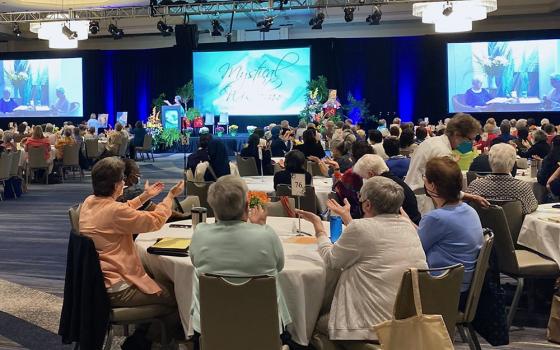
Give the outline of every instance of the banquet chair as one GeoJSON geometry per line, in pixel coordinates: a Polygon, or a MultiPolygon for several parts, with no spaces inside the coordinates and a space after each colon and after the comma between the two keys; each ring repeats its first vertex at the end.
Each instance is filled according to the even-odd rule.
{"type": "Polygon", "coordinates": [[[143,143],[142,147],[136,147],[135,152],[140,152],[141,158],[141,160],[144,160],[144,155],[145,153],[149,161],[150,156],[150,152],[152,157],[152,161],[155,162],[153,154],[153,150],[152,143],[153,138],[151,134],[146,134],[144,137],[143,143]]]}
{"type": "Polygon", "coordinates": [[[71,227],[74,232],[79,232],[79,218],[81,206],[81,204],[75,204],[75,205],[71,207],[68,211],[71,227]]]}
{"type": "Polygon", "coordinates": [[[525,215],[523,215],[522,210],[522,205],[520,201],[516,200],[488,200],[491,204],[499,206],[503,209],[506,219],[511,237],[514,244],[515,249],[527,249],[522,246],[518,245],[517,240],[522,227],[525,215]]]}
{"type": "Polygon", "coordinates": [[[311,161],[307,161],[307,171],[313,176],[324,176],[320,169],[319,165],[315,162],[311,161]]]}
{"type": "Polygon", "coordinates": [[[477,172],[471,171],[467,171],[466,175],[467,181],[467,186],[469,186],[471,182],[479,178],[481,178],[485,176],[491,174],[489,173],[477,172]]]}
{"type": "Polygon", "coordinates": [[[558,265],[553,260],[531,251],[515,249],[507,219],[503,208],[496,205],[492,205],[487,208],[483,208],[475,204],[472,204],[479,216],[483,227],[489,228],[494,232],[495,238],[495,251],[497,259],[497,271],[517,280],[517,287],[507,316],[508,327],[511,327],[523,290],[525,278],[555,278],[560,275],[560,271],[558,265]]]}
{"type": "Polygon", "coordinates": [[[215,115],[212,113],[205,113],[204,124],[207,127],[211,127],[212,133],[214,133],[215,127],[215,115]]]}
{"type": "Polygon", "coordinates": [[[122,158],[126,158],[126,153],[129,147],[129,142],[128,140],[124,141],[123,139],[123,142],[119,145],[118,156],[122,158]]]}
{"type": "Polygon", "coordinates": [[[199,196],[187,196],[186,198],[181,201],[175,200],[173,206],[172,210],[176,210],[184,214],[189,215],[191,214],[191,209],[194,207],[200,207],[200,201],[198,197],[199,196]]]}
{"type": "MultiPolygon", "coordinates": [[[[440,268],[418,270],[421,301],[424,314],[433,314],[442,316],[451,339],[453,339],[457,317],[461,285],[463,280],[464,268],[463,264],[456,264],[451,266],[440,268]],[[433,276],[432,272],[444,272],[438,276],[433,276]]],[[[395,301],[394,310],[394,315],[395,319],[404,319],[416,315],[413,297],[411,270],[404,272],[401,282],[395,301]]]]}
{"type": "MultiPolygon", "coordinates": [[[[3,184],[4,190],[6,186],[6,181],[10,178],[10,174],[12,158],[12,153],[8,152],[4,152],[0,154],[0,182],[3,184]]],[[[0,200],[3,200],[3,195],[0,195],[0,200]]]]}
{"type": "MultiPolygon", "coordinates": [[[[20,169],[21,158],[22,158],[24,154],[22,150],[18,150],[18,151],[12,153],[12,158],[10,167],[9,178],[12,179],[22,179],[20,169]]],[[[14,182],[11,182],[12,189],[15,194],[16,192],[14,185],[14,182]]]]}
{"type": "Polygon", "coordinates": [[[317,214],[317,210],[318,206],[314,187],[309,185],[305,185],[305,193],[303,197],[300,197],[299,202],[294,195],[292,197],[292,190],[290,185],[278,184],[276,191],[276,196],[287,196],[295,199],[296,204],[296,208],[303,210],[308,211],[312,213],[317,214]]]}
{"type": "Polygon", "coordinates": [[[80,179],[83,180],[84,176],[83,171],[80,166],[79,159],[80,146],[77,144],[71,144],[67,145],[64,145],[63,152],[63,156],[61,169],[62,171],[62,179],[64,179],[64,170],[67,169],[71,170],[74,173],[77,168],[80,173],[80,179]]]}
{"type": "Polygon", "coordinates": [[[97,160],[100,154],[99,149],[99,140],[96,138],[92,139],[86,139],[85,142],[86,157],[91,161],[93,161],[97,160]]]}
{"type": "Polygon", "coordinates": [[[271,350],[275,349],[290,350],[287,346],[281,346],[276,286],[276,279],[272,276],[250,276],[243,278],[203,274],[199,277],[200,293],[200,304],[201,350],[271,350]]]}
{"type": "Polygon", "coordinates": [[[465,304],[465,308],[463,312],[460,311],[457,317],[456,325],[463,340],[468,342],[470,350],[480,350],[481,348],[475,331],[471,323],[475,317],[480,296],[489,264],[489,260],[494,241],[494,235],[492,231],[488,229],[484,229],[484,239],[483,244],[479,252],[475,269],[465,304]],[[469,332],[465,334],[465,328],[469,332]]]}
{"type": "Polygon", "coordinates": [[[188,196],[197,196],[199,200],[200,206],[207,208],[207,217],[213,217],[213,210],[209,205],[207,199],[209,186],[214,182],[201,182],[187,181],[186,186],[186,191],[188,196]]]}
{"type": "Polygon", "coordinates": [[[229,134],[229,114],[227,113],[221,113],[219,117],[219,119],[217,123],[218,126],[225,126],[226,135],[228,132],[229,134]]]}
{"type": "MultiPolygon", "coordinates": [[[[274,199],[279,199],[276,201],[272,201],[266,204],[266,208],[267,214],[268,216],[277,217],[290,217],[289,213],[288,213],[284,207],[280,198],[276,197],[277,198],[271,198],[271,200],[274,199]]],[[[293,210],[295,207],[295,202],[294,198],[288,198],[288,206],[293,210]]]]}
{"type": "Polygon", "coordinates": [[[527,169],[528,167],[528,162],[527,158],[520,158],[516,159],[516,165],[518,169],[527,169]]]}
{"type": "Polygon", "coordinates": [[[242,157],[238,155],[237,154],[236,159],[237,165],[239,173],[241,177],[248,176],[258,176],[259,174],[257,167],[257,163],[254,157],[242,157]]]}
{"type": "Polygon", "coordinates": [[[38,170],[45,170],[45,181],[48,185],[48,173],[49,165],[47,161],[44,157],[45,154],[43,149],[39,147],[28,147],[28,160],[26,172],[26,183],[29,184],[29,173],[38,170]]]}

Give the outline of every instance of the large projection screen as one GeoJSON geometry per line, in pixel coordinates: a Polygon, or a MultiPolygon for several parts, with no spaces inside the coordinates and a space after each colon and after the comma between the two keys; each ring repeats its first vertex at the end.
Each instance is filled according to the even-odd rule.
{"type": "Polygon", "coordinates": [[[223,113],[236,116],[297,115],[305,106],[305,93],[307,83],[310,79],[310,48],[269,49],[265,50],[193,52],[193,67],[195,96],[194,101],[195,107],[202,113],[212,113],[216,115],[223,113]]]}
{"type": "Polygon", "coordinates": [[[493,112],[560,111],[560,40],[528,40],[523,41],[474,42],[466,43],[451,43],[447,44],[448,64],[448,86],[449,112],[493,112]]]}

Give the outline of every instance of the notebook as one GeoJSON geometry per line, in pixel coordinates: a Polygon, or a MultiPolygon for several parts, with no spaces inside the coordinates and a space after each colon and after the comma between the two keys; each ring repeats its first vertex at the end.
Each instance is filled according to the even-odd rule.
{"type": "Polygon", "coordinates": [[[158,238],[156,242],[151,246],[147,249],[148,253],[153,254],[159,255],[180,256],[188,256],[188,249],[191,243],[191,239],[184,238],[170,237],[165,237],[163,238],[158,238]]]}

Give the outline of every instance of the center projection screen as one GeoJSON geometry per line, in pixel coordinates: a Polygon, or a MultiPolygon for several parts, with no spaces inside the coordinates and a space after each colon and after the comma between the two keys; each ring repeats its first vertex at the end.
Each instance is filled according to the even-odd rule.
{"type": "Polygon", "coordinates": [[[447,44],[448,64],[448,88],[449,112],[523,112],[530,111],[537,112],[560,111],[560,40],[547,40],[508,41],[488,42],[452,43],[447,44]]]}
{"type": "Polygon", "coordinates": [[[209,52],[193,52],[193,77],[195,95],[194,102],[195,107],[202,113],[210,113],[217,115],[224,113],[237,116],[296,115],[306,106],[305,96],[307,83],[310,79],[310,48],[302,48],[209,52]]]}
{"type": "Polygon", "coordinates": [[[55,59],[30,59],[0,60],[0,91],[2,95],[0,101],[0,118],[7,117],[83,117],[83,111],[82,59],[83,58],[59,58],[55,59]]]}

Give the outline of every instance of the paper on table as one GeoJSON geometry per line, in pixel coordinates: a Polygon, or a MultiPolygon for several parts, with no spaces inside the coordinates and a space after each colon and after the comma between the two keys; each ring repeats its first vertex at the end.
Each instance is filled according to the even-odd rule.
{"type": "Polygon", "coordinates": [[[556,223],[560,223],[560,217],[550,217],[546,218],[548,221],[556,223]]]}
{"type": "Polygon", "coordinates": [[[285,240],[286,243],[305,244],[315,244],[317,243],[317,239],[316,237],[304,236],[298,236],[294,237],[291,237],[285,240]]]}
{"type": "Polygon", "coordinates": [[[185,249],[189,247],[191,242],[191,239],[182,238],[168,237],[164,237],[166,238],[162,238],[152,246],[153,248],[164,249],[185,249]]]}

